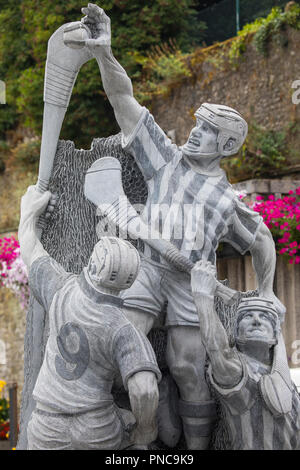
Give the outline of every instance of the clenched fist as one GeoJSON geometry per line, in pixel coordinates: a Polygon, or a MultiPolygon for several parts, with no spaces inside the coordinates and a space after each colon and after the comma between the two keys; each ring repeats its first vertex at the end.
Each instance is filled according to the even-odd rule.
{"type": "Polygon", "coordinates": [[[193,294],[200,293],[203,295],[214,296],[217,286],[216,273],[216,269],[214,265],[213,265],[208,261],[199,260],[195,265],[191,272],[191,287],[193,294]]]}

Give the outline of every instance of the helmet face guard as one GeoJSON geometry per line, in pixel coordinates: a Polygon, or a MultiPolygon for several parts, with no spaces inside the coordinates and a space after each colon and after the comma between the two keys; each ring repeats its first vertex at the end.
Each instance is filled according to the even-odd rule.
{"type": "Polygon", "coordinates": [[[248,126],[246,122],[238,112],[233,109],[226,106],[207,103],[205,103],[199,107],[195,113],[196,118],[202,119],[215,128],[218,132],[218,136],[217,140],[218,146],[218,155],[223,156],[230,156],[236,154],[244,142],[248,132],[248,126]],[[232,141],[232,147],[227,149],[224,148],[231,139],[232,141]]]}

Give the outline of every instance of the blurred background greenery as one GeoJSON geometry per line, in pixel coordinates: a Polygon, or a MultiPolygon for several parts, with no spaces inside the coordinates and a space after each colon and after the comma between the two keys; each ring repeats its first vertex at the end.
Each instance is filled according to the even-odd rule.
{"type": "MultiPolygon", "coordinates": [[[[232,37],[236,34],[236,0],[209,1],[197,0],[104,0],[99,3],[111,17],[113,49],[116,57],[121,63],[137,86],[138,97],[141,101],[149,99],[149,89],[155,91],[155,81],[149,82],[149,68],[155,79],[165,79],[171,76],[189,76],[189,72],[183,68],[180,58],[200,46],[207,45],[232,37]],[[157,48],[159,58],[157,62],[157,48]]],[[[6,82],[6,105],[0,105],[0,153],[8,136],[18,137],[17,129],[22,129],[22,136],[27,133],[29,138],[41,135],[43,107],[43,81],[48,39],[55,30],[64,23],[78,20],[82,17],[81,8],[85,4],[80,0],[23,0],[19,2],[12,0],[0,0],[0,79],[6,82]]],[[[91,61],[83,66],[75,86],[69,108],[62,128],[61,139],[72,139],[77,147],[89,148],[93,137],[112,135],[118,131],[111,107],[103,92],[96,61],[91,61]]],[[[285,5],[286,0],[239,0],[241,28],[247,23],[261,15],[267,15],[272,7],[285,5]]],[[[36,142],[31,142],[33,159],[38,157],[36,142]]]]}

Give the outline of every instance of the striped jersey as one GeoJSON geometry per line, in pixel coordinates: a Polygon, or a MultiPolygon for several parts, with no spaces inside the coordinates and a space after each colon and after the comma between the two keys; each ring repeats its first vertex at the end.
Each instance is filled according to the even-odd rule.
{"type": "Polygon", "coordinates": [[[32,394],[36,401],[58,412],[72,414],[102,408],[111,407],[113,400],[111,389],[115,378],[120,372],[126,390],[129,377],[140,371],[153,371],[160,380],[161,376],[152,347],[146,336],[135,328],[126,318],[121,309],[122,301],[119,297],[103,294],[93,288],[86,279],[85,269],[79,276],[68,273],[51,257],[45,256],[36,260],[30,268],[29,283],[33,294],[49,315],[49,336],[42,365],[32,394]]]}
{"type": "Polygon", "coordinates": [[[230,448],[233,450],[293,450],[300,449],[300,398],[295,385],[292,394],[292,409],[290,413],[275,417],[269,409],[264,400],[260,391],[259,382],[262,376],[268,372],[262,364],[255,365],[254,361],[249,362],[244,354],[238,353],[243,366],[243,377],[240,383],[236,386],[232,388],[223,388],[214,381],[213,374],[211,367],[209,365],[208,373],[210,381],[220,402],[223,411],[225,415],[224,418],[228,428],[231,442],[230,448]]]}
{"type": "MultiPolygon", "coordinates": [[[[228,242],[242,254],[249,250],[255,239],[258,228],[262,220],[261,216],[247,207],[236,195],[225,174],[221,169],[219,176],[209,176],[195,172],[185,160],[181,151],[178,146],[174,145],[157,124],[148,110],[144,108],[140,119],[132,134],[125,141],[124,136],[122,144],[124,149],[133,156],[142,172],[148,188],[148,198],[144,209],[141,215],[142,220],[150,227],[149,236],[153,239],[153,233],[159,232],[164,240],[169,240],[185,256],[193,262],[204,259],[215,263],[217,247],[222,240],[228,242]]],[[[145,256],[161,264],[168,264],[158,253],[146,243],[141,242],[141,250],[145,256]]]]}

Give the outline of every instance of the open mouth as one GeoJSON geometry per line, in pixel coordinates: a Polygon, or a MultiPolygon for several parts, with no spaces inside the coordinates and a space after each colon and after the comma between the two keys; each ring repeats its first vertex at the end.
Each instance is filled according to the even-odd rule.
{"type": "Polygon", "coordinates": [[[188,141],[188,143],[193,145],[196,146],[200,146],[200,140],[194,138],[190,138],[188,141]]]}

